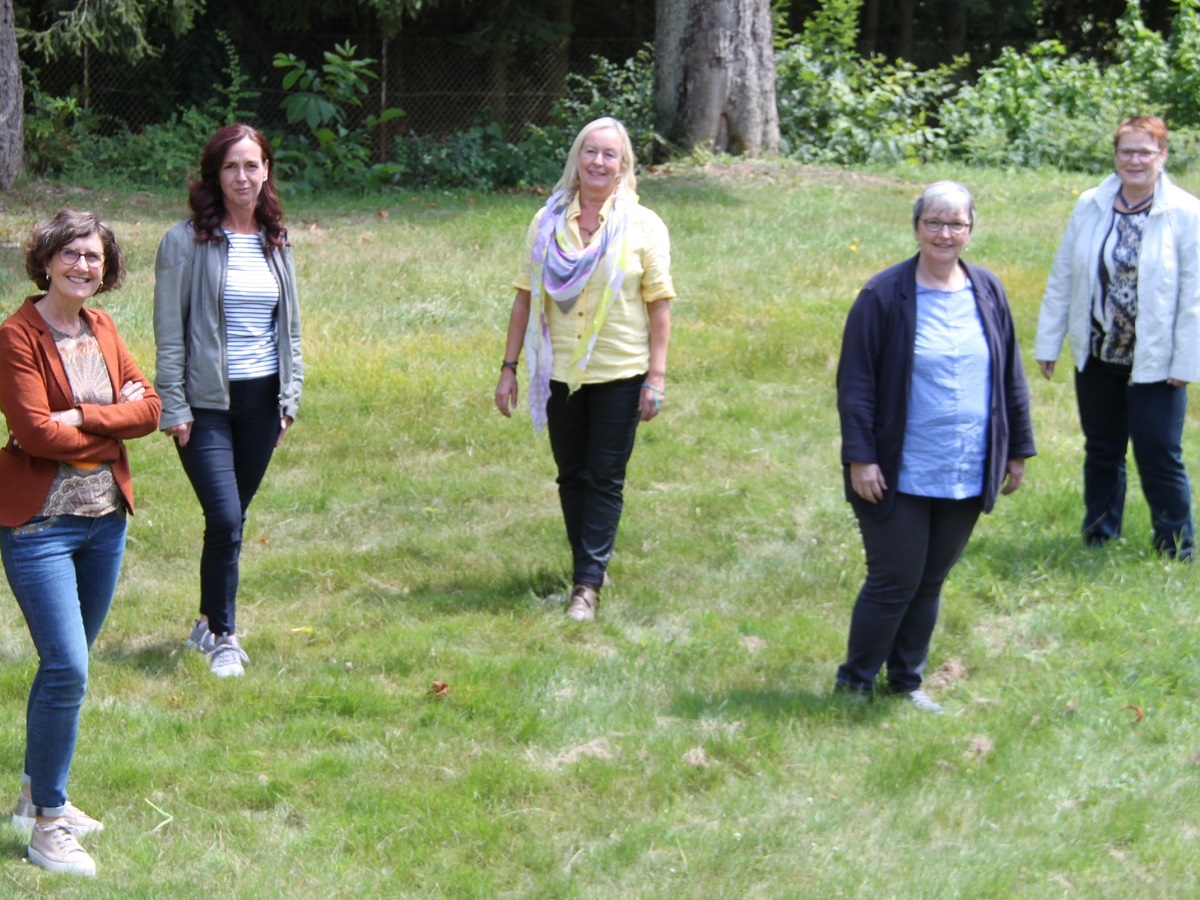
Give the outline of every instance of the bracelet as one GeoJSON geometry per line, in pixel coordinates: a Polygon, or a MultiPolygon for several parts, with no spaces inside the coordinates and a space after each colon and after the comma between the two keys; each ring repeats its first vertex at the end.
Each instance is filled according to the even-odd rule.
{"type": "Polygon", "coordinates": [[[515,373],[517,370],[518,364],[518,360],[504,360],[502,363],[501,370],[508,369],[512,370],[515,373]]]}
{"type": "Polygon", "coordinates": [[[654,406],[655,410],[661,409],[662,403],[665,396],[665,390],[661,390],[648,383],[642,383],[641,388],[651,390],[654,396],[654,406]]]}

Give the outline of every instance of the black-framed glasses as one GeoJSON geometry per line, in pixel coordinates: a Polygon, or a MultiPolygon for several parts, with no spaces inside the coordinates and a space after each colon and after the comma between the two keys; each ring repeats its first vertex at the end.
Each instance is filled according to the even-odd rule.
{"type": "Polygon", "coordinates": [[[105,258],[103,254],[90,251],[86,252],[81,252],[73,248],[67,247],[63,247],[57,252],[60,259],[65,265],[74,266],[78,261],[82,257],[89,268],[97,268],[103,265],[105,258]]]}
{"type": "Polygon", "coordinates": [[[1124,161],[1132,161],[1147,162],[1154,159],[1161,153],[1161,149],[1123,148],[1117,149],[1117,155],[1124,161]]]}
{"type": "Polygon", "coordinates": [[[948,228],[951,234],[957,236],[961,235],[967,232],[970,227],[970,223],[959,222],[955,221],[945,221],[933,218],[921,219],[922,225],[928,233],[936,235],[941,232],[943,228],[948,228]]]}

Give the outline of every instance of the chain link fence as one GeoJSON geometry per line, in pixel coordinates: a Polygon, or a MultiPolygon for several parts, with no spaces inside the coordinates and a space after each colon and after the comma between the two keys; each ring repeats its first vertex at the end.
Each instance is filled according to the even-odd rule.
{"type": "MultiPolygon", "coordinates": [[[[545,124],[553,103],[563,95],[568,72],[591,74],[593,53],[624,61],[635,54],[641,45],[631,40],[579,40],[530,52],[522,51],[518,60],[486,56],[450,38],[401,36],[386,43],[353,35],[254,34],[252,46],[237,46],[238,67],[248,77],[244,89],[257,95],[238,104],[248,119],[261,128],[280,131],[288,127],[281,104],[286,94],[282,87],[283,71],[272,66],[276,53],[292,53],[311,68],[320,68],[325,52],[346,41],[356,45],[355,58],[374,58],[373,69],[380,77],[363,98],[362,116],[395,106],[406,113],[391,131],[437,137],[464,129],[483,120],[497,122],[510,135],[526,123],[545,124]]],[[[120,125],[136,132],[151,124],[162,123],[191,106],[224,105],[220,87],[230,85],[229,56],[217,33],[192,34],[166,48],[159,56],[133,63],[97,53],[33,67],[41,92],[53,96],[75,96],[102,129],[116,130],[120,125]]]]}

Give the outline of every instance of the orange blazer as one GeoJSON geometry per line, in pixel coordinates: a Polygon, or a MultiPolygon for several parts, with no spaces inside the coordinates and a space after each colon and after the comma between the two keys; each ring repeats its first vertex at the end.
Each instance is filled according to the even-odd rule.
{"type": "Polygon", "coordinates": [[[83,423],[79,428],[61,425],[51,419],[50,413],[75,408],[73,393],[50,330],[33,303],[41,297],[28,297],[20,308],[0,325],[0,409],[6,420],[10,439],[0,452],[0,525],[16,527],[34,517],[46,498],[60,462],[108,462],[128,508],[133,511],[132,477],[123,441],[156,431],[162,404],[150,380],[144,376],[121,339],[111,317],[102,311],[85,308],[80,312],[99,344],[116,398],[126,381],[140,381],[146,389],[141,401],[108,405],[80,404],[83,423]]]}

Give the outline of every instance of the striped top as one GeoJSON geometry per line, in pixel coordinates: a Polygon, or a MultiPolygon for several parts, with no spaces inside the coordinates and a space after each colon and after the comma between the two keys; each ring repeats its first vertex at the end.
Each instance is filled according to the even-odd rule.
{"type": "Polygon", "coordinates": [[[260,236],[225,233],[229,243],[227,274],[223,293],[227,342],[228,375],[230,380],[244,380],[274,375],[280,371],[276,333],[276,313],[279,301],[280,289],[264,255],[260,236]]]}

